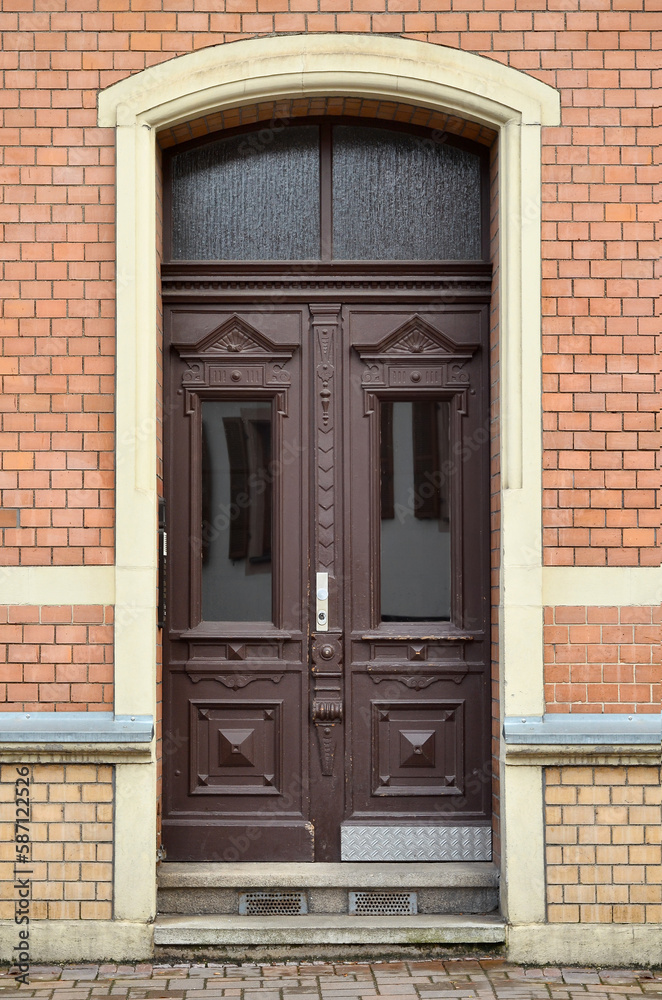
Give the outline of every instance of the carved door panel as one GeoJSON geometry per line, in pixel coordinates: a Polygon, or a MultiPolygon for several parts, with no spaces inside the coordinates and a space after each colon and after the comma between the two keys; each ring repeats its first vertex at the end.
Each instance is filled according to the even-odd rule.
{"type": "Polygon", "coordinates": [[[488,860],[491,856],[491,767],[489,705],[489,411],[485,380],[486,307],[411,308],[406,306],[354,306],[344,309],[343,326],[349,346],[347,463],[345,506],[352,513],[347,523],[346,588],[344,609],[349,725],[351,732],[352,781],[341,831],[341,857],[346,860],[488,860]]]}
{"type": "Polygon", "coordinates": [[[390,301],[386,304],[313,302],[262,306],[204,304],[171,306],[165,312],[169,344],[166,424],[169,616],[164,636],[164,840],[171,860],[445,860],[490,857],[490,790],[487,410],[486,405],[486,306],[470,303],[436,305],[390,301]]]}
{"type": "Polygon", "coordinates": [[[164,840],[170,859],[211,861],[312,860],[314,852],[308,802],[308,525],[307,422],[301,372],[308,362],[307,311],[302,307],[252,311],[214,308],[168,310],[167,315],[169,385],[165,417],[167,445],[166,493],[170,545],[164,687],[164,840]]]}

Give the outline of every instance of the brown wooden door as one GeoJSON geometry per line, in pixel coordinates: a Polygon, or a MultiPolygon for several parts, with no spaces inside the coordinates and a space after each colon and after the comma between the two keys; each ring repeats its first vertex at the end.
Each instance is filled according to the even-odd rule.
{"type": "Polygon", "coordinates": [[[233,301],[229,291],[223,301],[172,304],[166,310],[167,357],[166,424],[166,495],[168,515],[168,616],[164,639],[164,840],[170,860],[312,861],[488,858],[490,813],[488,455],[486,296],[448,296],[435,302],[392,292],[382,297],[350,294],[345,301],[233,301]]]}

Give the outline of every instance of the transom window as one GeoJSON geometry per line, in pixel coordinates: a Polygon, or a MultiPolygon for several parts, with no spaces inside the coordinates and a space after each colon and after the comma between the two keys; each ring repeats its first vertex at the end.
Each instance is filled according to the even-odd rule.
{"type": "Polygon", "coordinates": [[[485,151],[448,135],[349,120],[342,124],[317,123],[288,126],[277,123],[180,149],[170,154],[168,171],[171,188],[171,217],[168,231],[170,260],[281,261],[285,260],[408,261],[475,260],[484,259],[485,151]]]}

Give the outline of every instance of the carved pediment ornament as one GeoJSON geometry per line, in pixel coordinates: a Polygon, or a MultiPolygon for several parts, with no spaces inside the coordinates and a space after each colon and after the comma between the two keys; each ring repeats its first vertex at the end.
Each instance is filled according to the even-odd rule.
{"type": "MultiPolygon", "coordinates": [[[[278,395],[278,413],[287,414],[286,391],[291,383],[292,377],[286,366],[299,346],[295,344],[276,344],[238,315],[234,314],[195,345],[174,344],[175,348],[187,366],[182,375],[181,387],[189,394],[205,388],[237,389],[241,390],[277,387],[282,390],[278,395]]],[[[191,412],[191,404],[187,402],[187,413],[191,412]]]]}
{"type": "Polygon", "coordinates": [[[174,344],[181,358],[188,360],[212,358],[217,359],[223,358],[236,363],[248,360],[286,360],[292,357],[297,348],[297,344],[276,344],[237,314],[233,314],[219,326],[195,345],[174,344]]]}
{"type": "Polygon", "coordinates": [[[478,348],[478,344],[458,344],[446,334],[436,329],[417,313],[376,345],[356,345],[355,350],[365,362],[378,360],[385,361],[392,359],[401,363],[404,357],[410,357],[418,363],[424,360],[428,361],[469,360],[478,348]]]}

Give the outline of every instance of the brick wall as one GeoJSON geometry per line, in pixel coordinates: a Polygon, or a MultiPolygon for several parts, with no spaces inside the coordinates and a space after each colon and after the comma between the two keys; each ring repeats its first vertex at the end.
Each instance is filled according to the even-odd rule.
{"type": "Polygon", "coordinates": [[[58,710],[81,711],[111,711],[113,698],[113,607],[85,605],[81,606],[0,606],[0,711],[53,711],[58,710]]]}
{"type": "Polygon", "coordinates": [[[540,4],[457,0],[229,0],[229,10],[213,11],[206,0],[182,0],[175,11],[158,2],[148,10],[127,10],[121,0],[111,0],[99,10],[47,4],[32,12],[19,3],[5,3],[0,19],[4,45],[4,92],[0,138],[4,148],[0,177],[6,191],[0,209],[3,255],[0,371],[2,375],[0,502],[21,511],[21,527],[3,529],[0,562],[12,564],[95,563],[112,561],[113,223],[113,131],[96,129],[96,92],[129,74],[179,54],[257,34],[308,31],[388,32],[470,50],[524,71],[560,90],[563,107],[562,127],[544,129],[543,176],[546,561],[552,563],[587,565],[657,564],[656,532],[659,526],[656,415],[658,411],[654,263],[657,256],[653,191],[654,149],[652,71],[657,65],[655,12],[646,10],[642,0],[612,11],[610,0],[580,0],[577,10],[540,9],[540,4]]]}
{"type": "Polygon", "coordinates": [[[577,767],[545,768],[546,871],[547,881],[547,915],[550,922],[662,923],[662,817],[659,767],[577,767]]]}
{"type": "Polygon", "coordinates": [[[114,244],[114,156],[112,132],[95,129],[96,103],[81,65],[86,38],[78,32],[80,13],[15,11],[24,5],[9,5],[0,16],[3,33],[4,94],[0,138],[3,149],[0,172],[4,193],[0,213],[2,239],[0,289],[4,302],[0,322],[1,351],[0,438],[0,497],[2,506],[20,509],[20,527],[2,530],[0,560],[1,565],[71,565],[112,563],[113,539],[114,244]]]}
{"type": "MultiPolygon", "coordinates": [[[[113,560],[114,148],[113,130],[96,128],[97,90],[176,55],[258,34],[328,31],[393,33],[472,51],[530,74],[562,92],[562,124],[543,130],[544,562],[567,565],[658,565],[659,357],[654,309],[657,211],[653,199],[654,160],[659,154],[652,116],[657,15],[635,0],[624,9],[608,0],[578,0],[574,10],[524,0],[227,0],[224,10],[212,10],[207,0],[178,0],[176,11],[161,0],[128,8],[124,0],[63,4],[6,0],[0,15],[3,49],[3,99],[0,111],[0,296],[5,300],[0,315],[0,507],[20,511],[19,527],[0,527],[0,566],[109,564],[113,560]]],[[[29,608],[26,620],[0,617],[0,657],[4,654],[0,709],[108,709],[111,705],[112,611],[94,608],[99,620],[78,619],[74,607],[53,621],[48,608],[29,608]]],[[[549,711],[655,711],[660,699],[656,638],[617,639],[608,653],[608,627],[651,629],[653,622],[628,621],[628,609],[585,609],[584,618],[562,621],[563,609],[548,610],[547,694],[549,711]],[[593,621],[599,610],[617,613],[617,621],[593,621]]],[[[164,146],[226,126],[274,117],[275,104],[182,124],[160,137],[164,146]]],[[[389,114],[367,102],[292,102],[291,113],[389,114]]],[[[476,127],[439,118],[425,123],[490,141],[476,127]]],[[[494,401],[498,399],[498,349],[495,338],[492,361],[494,401]]],[[[498,561],[498,511],[495,500],[493,556],[498,561]]]]}
{"type": "MultiPolygon", "coordinates": [[[[30,833],[32,846],[30,919],[112,919],[113,859],[113,767],[105,765],[77,765],[35,765],[30,768],[32,815],[30,833]]],[[[0,773],[0,919],[13,920],[16,895],[14,887],[14,783],[17,768],[3,763],[0,773]]]]}
{"type": "Polygon", "coordinates": [[[545,656],[545,693],[547,712],[659,712],[662,699],[662,613],[659,607],[573,607],[546,608],[544,630],[545,656]]]}

